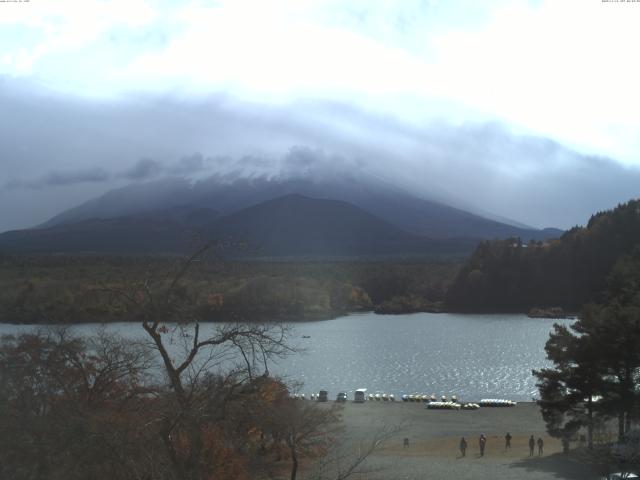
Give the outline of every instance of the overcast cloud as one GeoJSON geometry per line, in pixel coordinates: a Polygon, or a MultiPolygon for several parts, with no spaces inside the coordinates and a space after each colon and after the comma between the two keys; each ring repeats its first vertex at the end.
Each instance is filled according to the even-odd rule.
{"type": "Polygon", "coordinates": [[[105,182],[110,179],[110,175],[105,169],[98,167],[67,171],[52,171],[41,177],[34,179],[25,180],[15,179],[6,183],[4,189],[9,190],[24,188],[33,189],[40,189],[50,187],[65,186],[79,183],[96,182],[105,182]]]}
{"type": "Polygon", "coordinates": [[[640,41],[640,4],[587,0],[545,1],[441,2],[433,0],[400,2],[356,1],[170,2],[85,0],[59,2],[0,3],[0,231],[31,226],[81,202],[128,183],[176,175],[193,179],[216,175],[268,175],[273,176],[372,175],[426,197],[537,226],[567,227],[585,222],[590,214],[640,195],[640,66],[631,60],[640,41]]]}

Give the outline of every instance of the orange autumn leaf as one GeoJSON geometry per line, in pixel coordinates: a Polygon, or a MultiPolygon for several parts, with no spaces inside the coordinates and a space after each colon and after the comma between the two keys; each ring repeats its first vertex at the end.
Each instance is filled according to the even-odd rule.
{"type": "Polygon", "coordinates": [[[223,306],[224,302],[224,295],[220,293],[210,293],[207,298],[207,302],[209,306],[219,308],[223,306]]]}

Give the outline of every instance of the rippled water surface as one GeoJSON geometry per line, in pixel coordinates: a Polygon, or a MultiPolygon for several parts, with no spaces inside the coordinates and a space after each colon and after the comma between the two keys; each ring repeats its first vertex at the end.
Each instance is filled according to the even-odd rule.
{"type": "Polygon", "coordinates": [[[504,397],[519,400],[530,400],[537,392],[531,370],[546,366],[544,345],[555,321],[544,319],[531,319],[523,315],[490,315],[420,314],[389,316],[367,314],[345,317],[329,321],[308,323],[296,327],[300,334],[312,337],[299,341],[306,349],[306,354],[286,360],[280,367],[280,372],[304,381],[307,387],[302,391],[316,391],[320,388],[326,388],[331,392],[342,390],[352,391],[361,387],[376,391],[398,394],[416,392],[441,395],[456,394],[464,399],[478,399],[482,397],[504,397]]]}
{"type": "MultiPolygon", "coordinates": [[[[531,370],[546,366],[544,345],[555,321],[544,319],[531,319],[523,315],[414,314],[410,315],[384,316],[369,313],[338,318],[333,320],[303,323],[294,325],[292,342],[305,349],[304,353],[281,360],[270,370],[289,379],[304,381],[301,391],[307,393],[327,388],[333,398],[338,391],[352,392],[357,388],[368,388],[370,392],[385,392],[397,395],[415,392],[440,395],[456,394],[463,399],[472,400],[489,397],[498,397],[529,401],[537,392],[531,370]]],[[[108,328],[129,337],[143,337],[141,326],[134,324],[112,324],[108,328]]],[[[0,333],[17,333],[34,327],[0,324],[0,333]]],[[[91,324],[74,327],[79,333],[89,334],[96,326],[91,324]]]]}

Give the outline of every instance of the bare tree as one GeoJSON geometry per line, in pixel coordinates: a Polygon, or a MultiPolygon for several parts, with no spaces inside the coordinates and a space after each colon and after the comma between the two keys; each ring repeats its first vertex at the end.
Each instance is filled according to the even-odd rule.
{"type": "Polygon", "coordinates": [[[320,457],[326,453],[334,437],[338,435],[340,430],[339,426],[341,406],[333,405],[329,408],[314,403],[288,396],[266,411],[264,421],[262,425],[265,432],[271,437],[278,452],[281,444],[288,450],[291,461],[290,480],[296,480],[300,465],[301,458],[308,458],[312,459],[320,457]]]}
{"type": "Polygon", "coordinates": [[[403,430],[403,426],[382,426],[375,432],[371,438],[359,441],[350,438],[342,437],[335,438],[324,455],[319,458],[315,464],[309,478],[313,480],[346,480],[355,476],[363,476],[367,478],[382,471],[382,467],[374,467],[369,465],[369,460],[372,455],[383,446],[384,442],[397,435],[403,430]]]}
{"type": "Polygon", "coordinates": [[[198,306],[198,299],[191,293],[185,280],[191,269],[195,268],[212,246],[206,245],[176,266],[175,270],[162,279],[149,277],[125,290],[108,290],[114,300],[125,300],[130,313],[138,318],[153,347],[158,353],[168,381],[168,391],[172,394],[167,399],[164,412],[160,419],[160,435],[177,477],[186,480],[214,477],[203,457],[208,445],[205,436],[215,422],[221,420],[227,405],[242,398],[248,399],[254,392],[257,378],[269,375],[268,365],[272,359],[290,354],[294,351],[287,343],[289,328],[281,324],[230,323],[202,326],[202,311],[198,306]],[[220,372],[214,382],[209,375],[212,371],[220,372]],[[181,348],[173,348],[177,342],[181,348]]]}

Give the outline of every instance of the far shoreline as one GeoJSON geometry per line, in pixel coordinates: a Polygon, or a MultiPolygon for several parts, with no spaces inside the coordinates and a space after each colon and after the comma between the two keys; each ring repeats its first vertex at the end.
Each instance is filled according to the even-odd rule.
{"type": "MultiPolygon", "coordinates": [[[[372,314],[381,317],[395,317],[408,315],[429,314],[437,315],[446,314],[471,316],[508,315],[523,316],[531,319],[574,320],[578,319],[578,314],[567,314],[563,316],[533,316],[521,311],[466,311],[450,310],[428,311],[414,311],[387,313],[381,313],[373,310],[360,310],[345,312],[338,312],[330,316],[321,315],[304,318],[265,318],[259,317],[240,320],[233,323],[269,323],[300,324],[335,320],[343,317],[372,314]]],[[[141,320],[121,318],[106,319],[102,317],[80,321],[58,322],[22,322],[0,319],[0,324],[17,326],[22,325],[55,326],[66,325],[64,326],[95,324],[103,324],[128,323],[132,324],[141,323],[141,320]]],[[[224,319],[203,319],[198,323],[207,324],[217,324],[232,323],[224,319]]]]}

